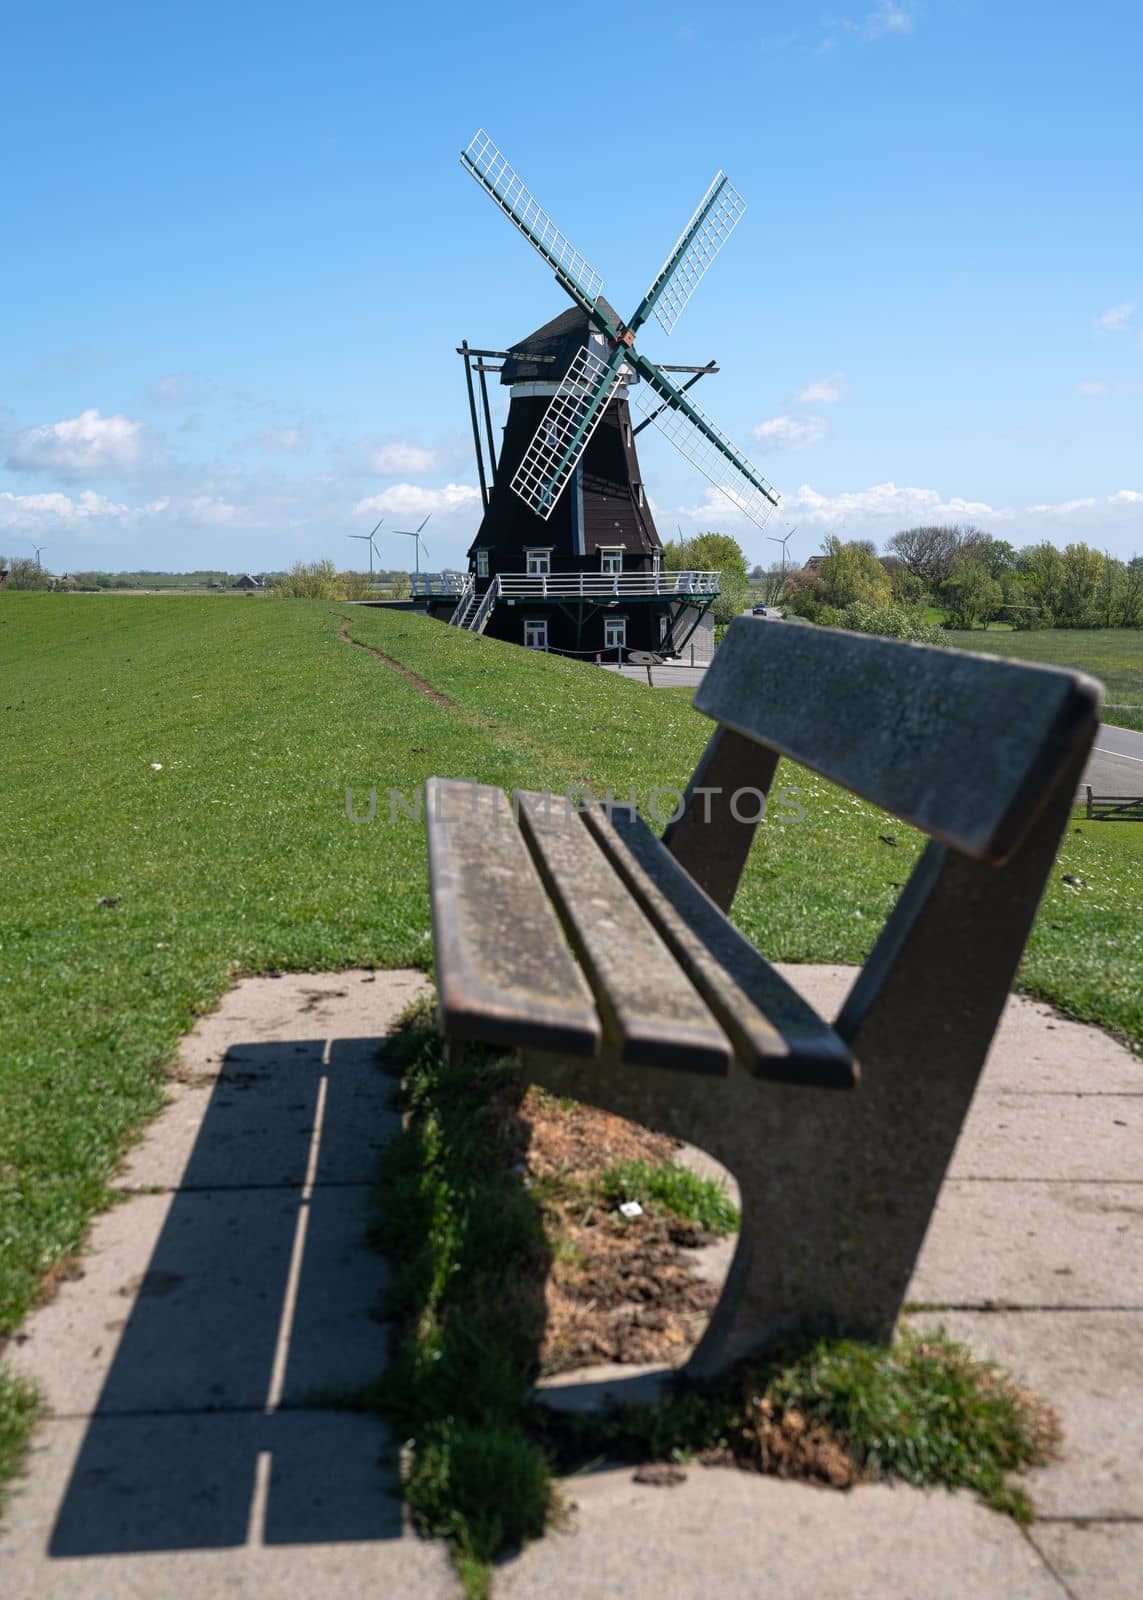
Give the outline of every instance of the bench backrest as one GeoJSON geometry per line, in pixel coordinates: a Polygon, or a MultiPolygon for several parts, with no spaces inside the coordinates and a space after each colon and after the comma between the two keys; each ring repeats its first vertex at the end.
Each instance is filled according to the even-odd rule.
{"type": "Polygon", "coordinates": [[[948,649],[744,616],[735,620],[695,696],[695,708],[740,734],[819,773],[974,859],[1000,863],[1014,850],[1061,773],[1098,721],[1101,686],[1085,675],[948,649]]]}

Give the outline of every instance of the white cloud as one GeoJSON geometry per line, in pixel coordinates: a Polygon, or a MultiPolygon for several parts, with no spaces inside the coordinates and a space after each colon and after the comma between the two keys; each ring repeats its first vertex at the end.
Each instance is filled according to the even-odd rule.
{"type": "Polygon", "coordinates": [[[859,18],[840,18],[827,20],[826,26],[830,29],[820,43],[819,50],[828,51],[838,48],[839,35],[855,37],[868,42],[891,35],[904,36],[913,32],[915,18],[910,11],[891,0],[879,0],[877,6],[859,18]]]}
{"type": "Polygon", "coordinates": [[[869,40],[888,34],[907,34],[913,32],[914,18],[906,9],[890,0],[880,0],[878,6],[866,15],[858,27],[863,36],[869,40]]]}
{"type": "Polygon", "coordinates": [[[1130,301],[1112,307],[1096,318],[1096,326],[1104,332],[1116,332],[1125,330],[1136,308],[1136,302],[1130,301]]]}
{"type": "Polygon", "coordinates": [[[1088,496],[1054,504],[1050,503],[1035,504],[1027,508],[1031,515],[1066,518],[1081,510],[1089,510],[1100,504],[1099,498],[1088,496]]]}
{"type": "Polygon", "coordinates": [[[238,449],[256,449],[268,454],[297,454],[306,449],[310,441],[309,431],[305,426],[293,427],[267,428],[240,440],[238,449]]]}
{"type": "Polygon", "coordinates": [[[836,372],[824,378],[812,381],[803,388],[795,393],[795,399],[800,404],[811,405],[816,404],[833,405],[839,403],[846,395],[844,372],[836,372]]]}
{"type": "MultiPolygon", "coordinates": [[[[0,530],[13,530],[18,537],[43,536],[70,536],[83,541],[131,533],[142,521],[163,514],[171,502],[165,497],[134,507],[114,501],[91,490],[84,490],[74,498],[59,491],[28,495],[19,495],[0,490],[0,530]]],[[[63,566],[62,555],[57,564],[63,566]]]]}
{"type": "Polygon", "coordinates": [[[434,451],[414,444],[408,441],[397,439],[366,446],[364,458],[364,470],[383,476],[396,476],[428,472],[435,466],[437,458],[434,451]]]}
{"type": "Polygon", "coordinates": [[[216,391],[217,386],[213,380],[195,372],[174,372],[162,376],[149,385],[146,391],[146,398],[151,405],[171,408],[182,408],[201,404],[216,391]]]}
{"type": "Polygon", "coordinates": [[[87,409],[75,418],[25,429],[15,434],[8,445],[7,465],[17,471],[51,471],[67,479],[85,476],[128,475],[138,470],[148,452],[144,423],[119,414],[105,417],[96,409],[87,409]]]}
{"type": "Polygon", "coordinates": [[[376,495],[359,500],[352,508],[353,515],[374,514],[396,514],[411,518],[423,517],[431,513],[446,514],[474,509],[480,502],[479,492],[475,487],[454,483],[446,484],[443,488],[433,489],[406,482],[393,485],[376,495]]]}
{"type": "Polygon", "coordinates": [[[1123,381],[1108,382],[1101,380],[1085,380],[1076,385],[1076,395],[1089,398],[1105,397],[1113,393],[1133,393],[1143,388],[1143,384],[1123,381]]]}
{"type": "Polygon", "coordinates": [[[890,481],[859,490],[824,496],[806,483],[782,501],[783,510],[811,523],[822,524],[853,520],[870,521],[892,520],[898,527],[920,522],[1006,520],[1015,515],[1012,511],[956,496],[945,498],[936,490],[897,485],[890,481]]]}
{"type": "Polygon", "coordinates": [[[762,422],[753,429],[753,436],[765,450],[799,450],[807,448],[820,441],[828,431],[829,424],[824,418],[813,416],[798,417],[783,415],[762,422]]]}
{"type": "Polygon", "coordinates": [[[1123,489],[1116,492],[1109,497],[1109,504],[1143,504],[1143,492],[1127,489],[1123,489]]]}

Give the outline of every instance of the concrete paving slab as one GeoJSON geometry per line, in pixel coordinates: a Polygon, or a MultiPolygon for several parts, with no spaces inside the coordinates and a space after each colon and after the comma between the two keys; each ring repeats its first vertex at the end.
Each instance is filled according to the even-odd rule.
{"type": "Polygon", "coordinates": [[[970,1308],[1009,1307],[1074,1307],[1143,1309],[1143,1193],[1139,1185],[949,1180],[945,1182],[906,1297],[907,1302],[970,1308]]]}
{"type": "Polygon", "coordinates": [[[570,1531],[550,1535],[496,1570],[495,1600],[665,1600],[759,1600],[919,1600],[965,1600],[966,1596],[1004,1597],[1008,1600],[1066,1600],[1066,1592],[1013,1523],[963,1496],[870,1485],[845,1494],[726,1469],[688,1468],[685,1483],[669,1487],[636,1484],[630,1470],[602,1472],[564,1484],[575,1505],[570,1531]]]}
{"type": "Polygon", "coordinates": [[[1088,1522],[1084,1523],[1038,1523],[1029,1530],[1029,1538],[1067,1588],[1071,1600],[1135,1600],[1143,1590],[1143,1523],[1088,1522]]]}
{"type": "MultiPolygon", "coordinates": [[[[1143,1314],[1108,1312],[951,1313],[941,1318],[950,1334],[1009,1368],[1025,1385],[1054,1405],[1064,1430],[1061,1459],[1028,1475],[1024,1483],[1038,1515],[1101,1518],[1143,1516],[1143,1373],[1139,1362],[1143,1345],[1143,1314]]],[[[912,1318],[921,1327],[934,1319],[912,1318]]]]}
{"type": "MultiPolygon", "coordinates": [[[[1044,1003],[1021,995],[1009,998],[983,1072],[978,1095],[999,1090],[1032,1090],[1038,1092],[1143,1093],[1143,1057],[1100,1030],[1065,1019],[1044,1003]]],[[[824,1017],[836,1017],[859,969],[839,964],[782,964],[777,969],[824,1017]]]]}
{"type": "Polygon", "coordinates": [[[374,1313],[384,1282],[384,1262],[365,1244],[367,1189],[317,1189],[307,1203],[289,1190],[225,1190],[137,1196],[97,1221],[83,1279],[30,1319],[10,1365],[39,1382],[57,1415],[260,1406],[266,1403],[278,1364],[285,1362],[279,1397],[284,1404],[304,1403],[319,1387],[359,1385],[376,1375],[383,1363],[385,1339],[374,1313]],[[299,1225],[304,1227],[297,1270],[291,1276],[299,1225]]]}
{"type": "Polygon", "coordinates": [[[114,1187],[132,1189],[299,1185],[306,1175],[319,1107],[323,1123],[316,1182],[368,1184],[375,1181],[381,1150],[400,1120],[393,1106],[394,1083],[380,1067],[380,1042],[375,1036],[358,1039],[339,1038],[328,1048],[324,1038],[287,1042],[238,1039],[211,1071],[174,1084],[158,1137],[149,1137],[128,1153],[114,1187]]]}
{"type": "Polygon", "coordinates": [[[1013,1093],[1008,1091],[977,1094],[949,1168],[950,1177],[1033,1178],[1102,1181],[1115,1180],[1141,1184],[1140,1201],[1143,1205],[1143,1095],[1013,1093]]]}
{"type": "Polygon", "coordinates": [[[403,1521],[392,1451],[379,1422],[343,1413],[283,1412],[53,1421],[40,1429],[31,1473],[20,1483],[9,1530],[0,1545],[0,1595],[15,1600],[194,1600],[215,1596],[297,1600],[302,1596],[359,1596],[370,1593],[416,1597],[451,1597],[460,1593],[443,1546],[418,1539],[403,1521]]]}

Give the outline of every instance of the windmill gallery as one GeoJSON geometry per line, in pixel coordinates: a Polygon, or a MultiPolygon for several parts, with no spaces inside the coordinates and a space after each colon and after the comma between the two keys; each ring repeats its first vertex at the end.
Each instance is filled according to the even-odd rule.
{"type": "Polygon", "coordinates": [[[777,492],[686,393],[717,366],[667,366],[654,363],[635,347],[636,334],[652,314],[668,334],[746,207],[723,173],[718,174],[627,323],[601,295],[602,279],[564,237],[482,129],[460,156],[468,172],[545,260],[574,305],[504,351],[461,345],[484,512],[461,580],[415,580],[413,597],[450,624],[531,647],[589,656],[632,649],[681,654],[719,594],[718,572],[663,570],[663,546],[652,515],[636,449],[636,436],[652,422],[750,520],[761,528],[778,500],[777,492]],[[490,372],[509,390],[509,408],[500,448],[496,449],[488,391],[490,372]],[[641,420],[633,422],[631,396],[635,388],[641,420]],[[686,374],[681,386],[668,374],[686,374]]]}

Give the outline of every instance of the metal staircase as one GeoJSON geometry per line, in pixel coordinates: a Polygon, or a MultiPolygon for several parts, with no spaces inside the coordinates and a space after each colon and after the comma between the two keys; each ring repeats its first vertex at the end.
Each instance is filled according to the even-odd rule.
{"type": "Polygon", "coordinates": [[[467,631],[483,633],[493,609],[501,593],[500,579],[498,575],[493,578],[483,596],[477,596],[474,577],[470,574],[466,579],[457,604],[449,619],[449,625],[463,628],[467,631]]]}

